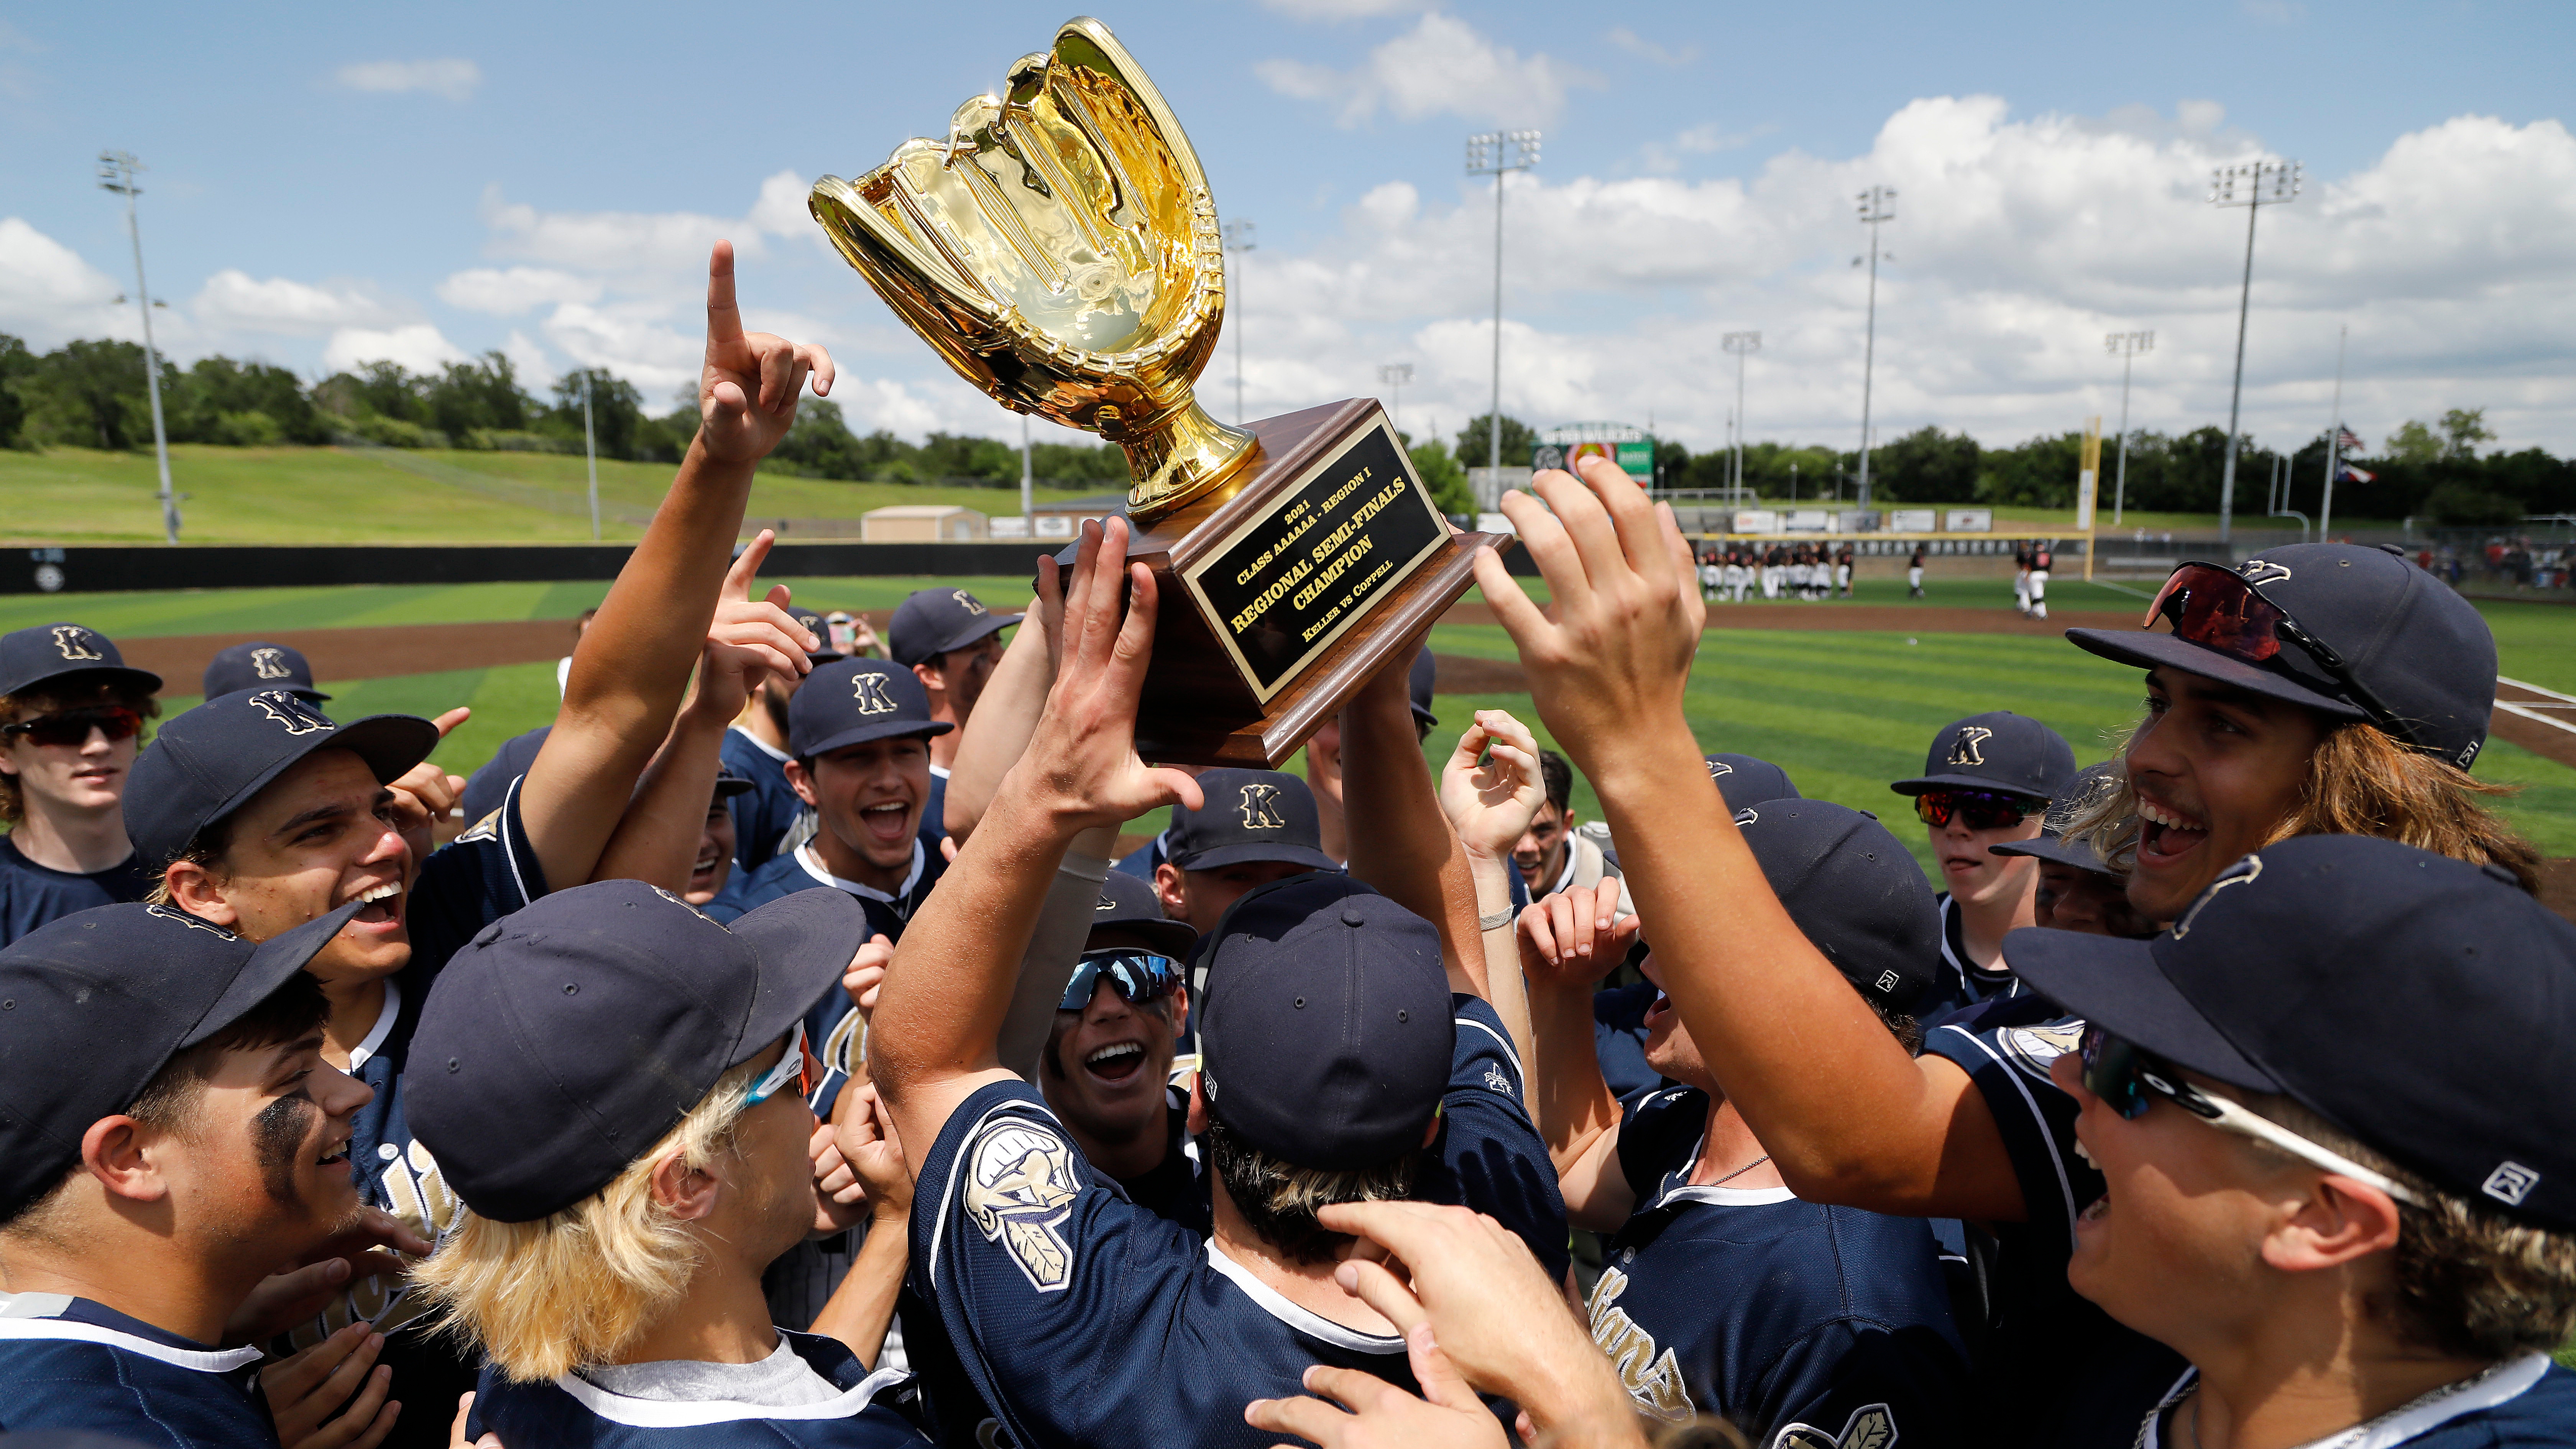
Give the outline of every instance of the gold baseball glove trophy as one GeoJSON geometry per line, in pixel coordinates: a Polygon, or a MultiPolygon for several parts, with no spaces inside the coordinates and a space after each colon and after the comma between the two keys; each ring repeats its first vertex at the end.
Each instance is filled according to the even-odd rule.
{"type": "Polygon", "coordinates": [[[1286,759],[1378,668],[1411,647],[1470,583],[1473,551],[1509,541],[1501,535],[1451,534],[1376,401],[1357,398],[1228,428],[1196,403],[1192,385],[1217,345],[1224,309],[1225,261],[1214,203],[1192,147],[1154,85],[1103,24],[1085,16],[1062,25],[1051,49],[1013,63],[1001,95],[971,98],[953,114],[945,141],[914,138],[854,182],[826,176],[813,186],[808,205],[846,260],[958,373],[1009,408],[1098,433],[1123,447],[1131,470],[1129,556],[1154,568],[1165,600],[1137,728],[1139,751],[1161,762],[1274,766],[1286,759]]]}

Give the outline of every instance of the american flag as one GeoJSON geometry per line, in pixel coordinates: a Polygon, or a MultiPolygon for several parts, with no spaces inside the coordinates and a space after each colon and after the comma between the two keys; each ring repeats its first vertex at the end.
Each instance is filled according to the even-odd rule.
{"type": "Polygon", "coordinates": [[[2339,428],[2336,447],[2340,453],[2353,454],[2365,451],[2366,445],[2362,439],[2346,428],[2339,428]]]}

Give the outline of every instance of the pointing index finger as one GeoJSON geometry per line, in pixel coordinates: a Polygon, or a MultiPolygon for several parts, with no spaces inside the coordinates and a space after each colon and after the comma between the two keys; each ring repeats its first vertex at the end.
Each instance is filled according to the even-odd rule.
{"type": "Polygon", "coordinates": [[[734,272],[734,250],[728,240],[718,240],[711,250],[707,307],[708,317],[707,331],[710,345],[739,342],[743,335],[740,314],[736,304],[734,272]]]}

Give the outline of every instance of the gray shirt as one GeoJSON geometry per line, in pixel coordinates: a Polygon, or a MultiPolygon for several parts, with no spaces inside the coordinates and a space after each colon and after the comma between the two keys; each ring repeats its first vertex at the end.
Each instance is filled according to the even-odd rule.
{"type": "Polygon", "coordinates": [[[738,1402],[762,1407],[783,1408],[826,1402],[845,1392],[817,1373],[782,1337],[774,1351],[764,1359],[747,1365],[693,1360],[670,1360],[621,1365],[593,1365],[575,1370],[579,1377],[609,1393],[633,1399],[673,1402],[738,1402]]]}

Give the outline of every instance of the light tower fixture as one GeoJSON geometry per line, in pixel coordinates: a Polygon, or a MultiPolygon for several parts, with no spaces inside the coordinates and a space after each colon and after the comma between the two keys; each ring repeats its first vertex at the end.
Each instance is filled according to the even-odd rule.
{"type": "Polygon", "coordinates": [[[1723,334],[1721,341],[1723,350],[1736,357],[1738,364],[1738,397],[1735,411],[1733,475],[1730,501],[1742,501],[1744,485],[1744,450],[1745,428],[1744,421],[1745,358],[1761,348],[1761,334],[1757,331],[1742,331],[1723,334]]]}
{"type": "Polygon", "coordinates": [[[2226,450],[2221,482],[2220,543],[2227,544],[2232,537],[2232,504],[2240,443],[2239,417],[2256,223],[2263,206],[2286,204],[2296,198],[2302,186],[2302,164],[2296,161],[2258,160],[2214,168],[2207,200],[2218,207],[2243,207],[2249,212],[2246,248],[2240,291],[2240,311],[2226,450]]]}
{"type": "MultiPolygon", "coordinates": [[[[1879,227],[1896,217],[1891,204],[1898,193],[1892,187],[1874,185],[1858,195],[1858,219],[1869,228],[1869,248],[1865,258],[1869,276],[1864,365],[1864,392],[1859,465],[1856,489],[1856,506],[1866,509],[1871,503],[1870,462],[1871,413],[1874,351],[1875,286],[1879,263],[1885,255],[1879,245],[1879,227]]],[[[1855,258],[1855,266],[1865,259],[1855,258]]]]}
{"type": "Polygon", "coordinates": [[[1238,220],[1224,225],[1221,232],[1224,247],[1230,258],[1227,273],[1229,330],[1234,333],[1236,370],[1235,379],[1237,426],[1245,423],[1243,349],[1242,276],[1234,261],[1257,249],[1255,224],[1249,220],[1238,220]]]}
{"type": "Polygon", "coordinates": [[[1397,433],[1401,436],[1400,400],[1402,387],[1413,382],[1415,374],[1414,365],[1409,363],[1383,364],[1378,370],[1380,382],[1389,388],[1391,394],[1390,411],[1391,420],[1397,433]]]}
{"type": "Polygon", "coordinates": [[[1492,342],[1492,390],[1489,417],[1489,468],[1500,469],[1500,357],[1501,353],[1503,204],[1507,173],[1533,169],[1540,162],[1541,132],[1533,129],[1481,133],[1466,139],[1466,175],[1494,177],[1495,192],[1494,328],[1492,342]]]}
{"type": "Polygon", "coordinates": [[[137,277],[136,299],[142,320],[148,392],[158,470],[158,499],[163,517],[166,542],[175,546],[179,541],[180,520],[172,485],[159,377],[160,363],[152,327],[152,301],[145,275],[135,198],[142,193],[133,178],[145,168],[133,154],[118,149],[101,152],[97,172],[102,189],[124,196],[137,277]]]}
{"type": "Polygon", "coordinates": [[[2105,339],[2106,351],[2123,360],[2123,375],[2119,449],[2115,493],[2115,528],[2121,524],[2124,506],[2126,454],[2128,450],[2130,385],[2134,356],[2153,349],[2155,333],[2150,330],[2107,334],[2105,339]]]}

